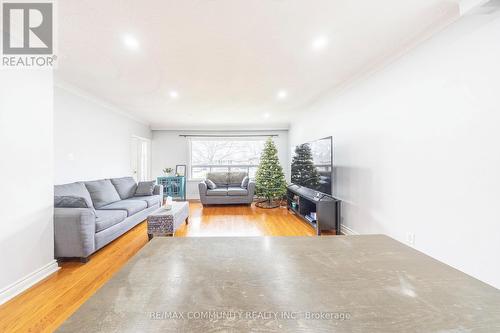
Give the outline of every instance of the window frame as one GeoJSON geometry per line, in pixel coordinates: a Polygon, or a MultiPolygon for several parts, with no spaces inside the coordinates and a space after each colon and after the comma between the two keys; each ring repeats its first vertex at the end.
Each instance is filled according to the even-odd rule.
{"type": "Polygon", "coordinates": [[[227,137],[223,136],[217,137],[202,137],[190,138],[186,141],[188,141],[188,181],[201,181],[205,178],[193,178],[193,167],[201,167],[210,169],[206,172],[211,172],[213,168],[228,168],[228,172],[231,172],[231,169],[246,169],[247,174],[250,175],[250,168],[258,168],[259,163],[254,165],[226,164],[207,164],[205,165],[201,164],[193,165],[192,158],[192,147],[193,141],[260,141],[265,144],[266,138],[260,137],[227,137]]]}

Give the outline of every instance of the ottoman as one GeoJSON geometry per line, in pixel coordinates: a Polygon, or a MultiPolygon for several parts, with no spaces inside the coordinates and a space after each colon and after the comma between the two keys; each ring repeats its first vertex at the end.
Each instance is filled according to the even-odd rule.
{"type": "Polygon", "coordinates": [[[179,226],[185,221],[188,223],[189,213],[189,202],[172,202],[172,208],[168,210],[162,206],[147,217],[147,231],[149,240],[151,240],[153,236],[172,236],[179,226]]]}

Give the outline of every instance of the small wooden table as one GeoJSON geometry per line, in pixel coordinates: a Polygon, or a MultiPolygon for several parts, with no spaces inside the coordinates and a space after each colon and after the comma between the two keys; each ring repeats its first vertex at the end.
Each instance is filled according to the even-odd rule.
{"type": "Polygon", "coordinates": [[[155,236],[172,236],[178,228],[184,221],[189,222],[189,204],[186,200],[182,202],[172,202],[172,208],[167,210],[164,205],[147,217],[147,230],[149,241],[155,236]]]}

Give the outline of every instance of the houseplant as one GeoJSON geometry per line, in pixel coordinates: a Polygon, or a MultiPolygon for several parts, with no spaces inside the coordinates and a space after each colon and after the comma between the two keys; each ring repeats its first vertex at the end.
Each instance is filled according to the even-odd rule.
{"type": "Polygon", "coordinates": [[[173,172],[173,168],[167,167],[163,169],[164,174],[167,176],[171,176],[173,172]]]}

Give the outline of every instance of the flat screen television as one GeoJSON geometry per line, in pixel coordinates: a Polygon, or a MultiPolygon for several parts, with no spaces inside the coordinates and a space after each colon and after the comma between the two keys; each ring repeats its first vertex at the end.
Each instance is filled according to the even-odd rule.
{"type": "Polygon", "coordinates": [[[333,171],[333,141],[331,136],[314,141],[301,144],[295,147],[292,158],[291,169],[291,182],[296,185],[302,186],[324,193],[332,195],[333,171]]]}

